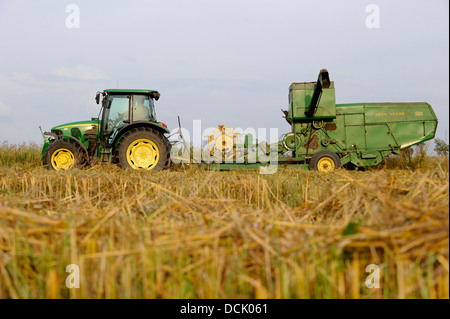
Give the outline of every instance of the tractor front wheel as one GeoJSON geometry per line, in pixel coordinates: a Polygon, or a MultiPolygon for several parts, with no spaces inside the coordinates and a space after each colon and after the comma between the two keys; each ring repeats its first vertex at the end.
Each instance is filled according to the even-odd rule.
{"type": "Polygon", "coordinates": [[[116,160],[121,167],[125,169],[148,170],[159,171],[168,167],[170,159],[170,144],[167,138],[161,133],[151,128],[142,127],[138,128],[135,128],[125,133],[123,137],[120,140],[115,151],[115,156],[116,160]]]}
{"type": "Polygon", "coordinates": [[[49,145],[44,154],[43,159],[43,164],[47,169],[52,170],[67,170],[75,168],[79,166],[82,162],[82,152],[79,146],[77,146],[73,141],[61,139],[56,141],[49,145]]]}
{"type": "Polygon", "coordinates": [[[312,156],[311,160],[310,161],[310,169],[315,170],[317,170],[323,172],[329,172],[334,171],[334,170],[339,168],[341,165],[340,159],[337,154],[331,151],[325,150],[324,151],[320,151],[312,156]]]}

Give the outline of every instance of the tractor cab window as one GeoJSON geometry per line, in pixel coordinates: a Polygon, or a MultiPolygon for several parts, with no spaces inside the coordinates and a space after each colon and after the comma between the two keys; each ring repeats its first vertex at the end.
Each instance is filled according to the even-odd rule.
{"type": "Polygon", "coordinates": [[[119,130],[129,122],[129,96],[125,95],[110,95],[104,113],[103,124],[104,122],[104,134],[109,135],[119,130]]]}
{"type": "Polygon", "coordinates": [[[146,121],[155,120],[154,110],[153,103],[152,99],[148,96],[146,95],[133,95],[132,102],[132,112],[133,122],[140,121],[146,121]]]}

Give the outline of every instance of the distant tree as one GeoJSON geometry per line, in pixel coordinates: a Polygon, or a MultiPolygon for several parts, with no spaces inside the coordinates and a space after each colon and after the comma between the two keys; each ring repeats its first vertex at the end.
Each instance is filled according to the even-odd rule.
{"type": "Polygon", "coordinates": [[[427,144],[425,143],[420,143],[415,146],[416,160],[417,161],[416,164],[418,167],[422,167],[425,163],[425,161],[427,157],[427,144]]]}
{"type": "Polygon", "coordinates": [[[413,147],[409,147],[407,148],[402,150],[401,153],[401,167],[404,168],[411,168],[412,166],[412,161],[414,152],[414,148],[413,147]]]}
{"type": "Polygon", "coordinates": [[[435,141],[435,146],[434,151],[440,156],[448,156],[449,154],[449,144],[447,143],[443,140],[439,138],[435,138],[434,143],[435,141]]]}

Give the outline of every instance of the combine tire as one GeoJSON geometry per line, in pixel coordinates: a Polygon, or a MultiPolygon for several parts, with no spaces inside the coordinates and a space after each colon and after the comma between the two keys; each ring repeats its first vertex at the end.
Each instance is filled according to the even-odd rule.
{"type": "Polygon", "coordinates": [[[336,153],[332,152],[333,151],[323,150],[325,151],[320,151],[312,156],[311,160],[310,161],[310,169],[315,170],[317,170],[323,172],[329,172],[333,171],[341,166],[340,158],[338,157],[336,153]]]}
{"type": "Polygon", "coordinates": [[[167,138],[161,133],[151,128],[142,127],[132,129],[124,134],[117,145],[115,152],[115,158],[121,168],[128,169],[130,168],[140,170],[140,169],[145,170],[160,171],[168,167],[170,162],[170,144],[167,138]]]}
{"type": "Polygon", "coordinates": [[[43,159],[43,164],[47,169],[52,170],[67,170],[72,169],[78,167],[82,164],[83,160],[83,155],[82,151],[78,145],[73,141],[61,139],[56,141],[49,145],[44,154],[43,159]]]}

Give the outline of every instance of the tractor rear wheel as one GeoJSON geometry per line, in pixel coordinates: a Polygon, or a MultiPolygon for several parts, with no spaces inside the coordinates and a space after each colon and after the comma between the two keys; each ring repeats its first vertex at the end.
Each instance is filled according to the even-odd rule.
{"type": "Polygon", "coordinates": [[[310,169],[315,170],[317,170],[323,172],[330,172],[335,170],[339,168],[341,165],[340,159],[337,154],[331,151],[325,150],[323,150],[313,155],[310,161],[310,169]]]}
{"type": "Polygon", "coordinates": [[[157,171],[163,170],[169,166],[170,158],[170,144],[167,138],[161,133],[151,128],[145,127],[139,127],[126,132],[117,145],[115,152],[115,158],[119,165],[120,166],[125,169],[137,169],[157,171]]]}
{"type": "Polygon", "coordinates": [[[44,153],[43,160],[43,164],[47,169],[52,170],[67,170],[75,168],[81,165],[83,161],[83,155],[82,151],[78,145],[73,141],[69,140],[60,139],[50,144],[44,153]]]}

